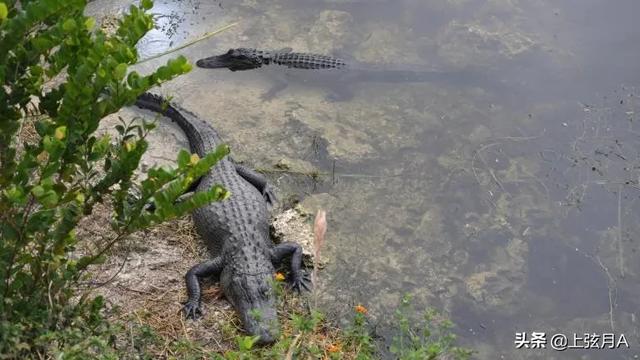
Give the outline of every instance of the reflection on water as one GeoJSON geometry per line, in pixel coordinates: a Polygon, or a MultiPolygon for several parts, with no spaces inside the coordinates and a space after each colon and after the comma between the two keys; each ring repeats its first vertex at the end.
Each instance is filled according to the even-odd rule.
{"type": "MultiPolygon", "coordinates": [[[[578,333],[624,333],[633,349],[609,351],[605,358],[631,358],[640,342],[636,311],[640,302],[637,217],[640,212],[640,130],[637,125],[640,47],[635,46],[640,30],[635,21],[640,5],[636,0],[604,1],[433,0],[371,1],[358,0],[217,2],[186,1],[156,1],[160,27],[141,42],[140,49],[143,59],[182,44],[236,20],[239,25],[221,35],[183,50],[192,61],[237,47],[283,48],[339,55],[362,62],[418,65],[449,72],[451,77],[438,82],[359,82],[347,85],[354,91],[349,101],[328,101],[325,82],[280,69],[239,73],[198,69],[160,89],[214,122],[232,146],[235,156],[264,169],[284,162],[293,174],[271,177],[283,194],[298,194],[309,209],[321,206],[328,210],[331,265],[322,273],[324,306],[337,315],[350,310],[343,305],[363,301],[380,322],[379,332],[390,340],[387,324],[402,293],[412,293],[420,306],[434,305],[450,312],[464,344],[477,350],[480,359],[571,358],[603,359],[600,351],[515,350],[515,332],[578,333]],[[260,97],[280,81],[289,85],[267,102],[260,97]],[[315,181],[300,181],[296,173],[331,172],[315,181]]],[[[98,13],[101,1],[93,3],[98,13]]]]}

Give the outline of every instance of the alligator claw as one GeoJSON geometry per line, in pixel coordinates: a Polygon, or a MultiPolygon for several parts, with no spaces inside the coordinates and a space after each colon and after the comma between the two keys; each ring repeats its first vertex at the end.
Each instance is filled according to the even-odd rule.
{"type": "Polygon", "coordinates": [[[275,205],[277,201],[277,198],[273,189],[268,183],[264,188],[262,192],[262,194],[265,200],[270,207],[276,206],[275,205]]]}
{"type": "Polygon", "coordinates": [[[313,285],[312,283],[310,274],[309,274],[305,272],[301,274],[297,274],[299,275],[294,277],[290,285],[291,289],[297,292],[297,293],[301,293],[303,289],[309,293],[312,289],[313,285]]]}
{"type": "Polygon", "coordinates": [[[187,319],[198,319],[201,315],[202,317],[202,311],[199,303],[197,302],[191,301],[187,301],[184,305],[182,309],[187,319]]]}

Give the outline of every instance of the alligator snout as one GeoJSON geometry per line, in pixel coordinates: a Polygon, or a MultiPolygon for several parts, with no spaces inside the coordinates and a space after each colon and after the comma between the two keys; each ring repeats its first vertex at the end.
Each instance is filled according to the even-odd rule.
{"type": "Polygon", "coordinates": [[[259,338],[256,342],[255,344],[259,346],[263,346],[272,344],[272,343],[276,342],[277,338],[278,338],[279,334],[272,334],[266,331],[260,334],[259,333],[259,338]]]}
{"type": "Polygon", "coordinates": [[[196,65],[197,66],[201,68],[222,68],[226,67],[226,65],[224,61],[220,61],[217,56],[212,56],[214,57],[205,58],[197,60],[196,65]]]}
{"type": "Polygon", "coordinates": [[[280,333],[279,325],[276,314],[275,309],[264,308],[259,311],[259,315],[253,312],[247,313],[246,315],[241,314],[245,329],[248,334],[252,336],[259,336],[259,338],[256,342],[256,345],[268,345],[276,342],[279,337],[280,333]]]}

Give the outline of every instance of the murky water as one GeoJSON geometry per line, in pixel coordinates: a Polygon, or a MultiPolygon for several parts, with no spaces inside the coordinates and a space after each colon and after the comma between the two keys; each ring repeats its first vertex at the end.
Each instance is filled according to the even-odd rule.
{"type": "MultiPolygon", "coordinates": [[[[379,332],[390,342],[389,321],[402,293],[412,293],[417,309],[433,306],[446,310],[457,324],[462,343],[476,350],[478,359],[572,358],[597,359],[632,359],[640,355],[638,242],[640,205],[640,130],[638,122],[640,71],[639,25],[640,3],[635,0],[535,0],[415,0],[237,1],[156,1],[160,27],[141,41],[140,50],[143,59],[178,46],[237,20],[234,29],[180,51],[193,61],[237,47],[284,48],[338,55],[364,62],[422,65],[452,73],[448,82],[360,82],[350,85],[349,96],[338,101],[327,100],[335,89],[346,86],[337,80],[315,81],[281,69],[232,73],[225,70],[197,69],[161,88],[186,107],[212,120],[232,146],[234,156],[262,169],[273,169],[278,162],[291,170],[271,175],[286,203],[298,198],[308,209],[327,208],[329,225],[327,256],[333,260],[322,274],[323,306],[337,316],[352,310],[347,304],[363,303],[380,323],[379,332]],[[571,344],[573,333],[624,334],[631,348],[612,350],[550,350],[515,349],[515,332],[568,335],[571,344]],[[266,101],[260,98],[283,78],[289,86],[266,101]],[[304,174],[321,172],[315,181],[304,174]]],[[[120,8],[124,1],[94,1],[95,12],[120,8]]],[[[167,60],[163,58],[139,65],[142,71],[167,60]]]]}

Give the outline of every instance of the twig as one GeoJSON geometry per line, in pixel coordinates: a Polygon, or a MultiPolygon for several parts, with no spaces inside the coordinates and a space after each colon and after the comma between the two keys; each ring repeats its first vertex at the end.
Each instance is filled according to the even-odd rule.
{"type": "Polygon", "coordinates": [[[336,163],[335,158],[332,163],[332,184],[335,184],[335,167],[336,163]]]}
{"type": "Polygon", "coordinates": [[[141,294],[150,295],[153,293],[147,291],[134,289],[130,288],[120,284],[117,285],[117,286],[122,289],[128,291],[137,293],[141,294]]]}
{"type": "Polygon", "coordinates": [[[136,319],[137,319],[140,326],[143,326],[143,324],[142,320],[139,315],[138,312],[138,310],[134,310],[133,313],[136,317],[136,319]]]}
{"type": "Polygon", "coordinates": [[[618,192],[618,227],[617,231],[618,247],[618,260],[621,276],[623,278],[625,277],[624,262],[623,252],[622,235],[622,228],[621,209],[622,195],[623,185],[619,185],[618,192]]]}
{"type": "Polygon", "coordinates": [[[309,171],[310,172],[292,170],[284,169],[274,169],[260,168],[255,171],[269,174],[282,173],[295,175],[299,175],[312,177],[327,176],[331,176],[334,181],[336,177],[342,177],[365,178],[390,178],[402,176],[405,174],[385,175],[359,174],[357,173],[335,173],[335,169],[331,172],[309,171]]]}
{"type": "Polygon", "coordinates": [[[611,331],[615,330],[614,320],[614,316],[613,311],[615,307],[615,302],[614,293],[617,292],[617,288],[611,286],[612,282],[615,286],[615,280],[610,273],[608,269],[602,262],[599,256],[596,256],[597,263],[603,270],[607,276],[608,280],[608,287],[609,309],[609,318],[611,331]]]}
{"type": "Polygon", "coordinates": [[[127,253],[121,265],[114,275],[113,275],[107,280],[103,282],[95,284],[92,284],[96,286],[92,288],[91,287],[90,291],[104,286],[112,282],[120,273],[123,269],[128,260],[129,253],[127,253]]]}
{"type": "MultiPolygon", "coordinates": [[[[481,151],[485,150],[490,147],[500,144],[499,142],[495,142],[495,143],[488,144],[483,146],[479,149],[475,151],[473,156],[472,158],[471,165],[472,171],[477,182],[480,187],[482,188],[482,182],[481,182],[476,169],[475,164],[476,159],[481,151]]],[[[490,197],[488,197],[488,201],[492,204],[493,204],[496,209],[498,207],[497,206],[493,200],[491,198],[493,193],[489,192],[490,197]]],[[[488,167],[486,163],[482,157],[480,157],[480,158],[484,164],[488,167]]],[[[500,184],[499,180],[497,183],[500,184]]],[[[494,178],[495,180],[495,176],[494,174],[494,178]]]]}
{"type": "Polygon", "coordinates": [[[188,340],[190,340],[187,330],[184,320],[184,318],[183,316],[179,316],[180,321],[181,323],[185,338],[188,340]]]}
{"type": "Polygon", "coordinates": [[[196,43],[207,39],[212,36],[216,35],[238,24],[238,22],[234,22],[212,32],[207,33],[199,38],[196,39],[178,47],[167,51],[163,53],[156,55],[150,57],[139,61],[135,64],[140,64],[149,61],[183,49],[196,43]]]}
{"type": "Polygon", "coordinates": [[[298,334],[294,339],[289,348],[286,355],[285,359],[287,360],[291,360],[293,355],[293,353],[301,336],[301,334],[298,334]]]}
{"type": "Polygon", "coordinates": [[[323,246],[326,232],[327,228],[326,217],[326,212],[320,208],[317,213],[314,222],[314,244],[313,242],[314,249],[313,264],[313,268],[311,276],[312,281],[314,302],[314,307],[317,307],[317,282],[318,278],[317,273],[320,263],[321,250],[323,246]]]}
{"type": "Polygon", "coordinates": [[[607,282],[609,305],[609,319],[611,331],[615,330],[614,314],[614,310],[616,306],[617,291],[616,280],[611,274],[607,266],[605,266],[601,259],[598,255],[594,256],[586,253],[575,247],[575,251],[576,251],[582,254],[587,258],[599,266],[605,274],[607,278],[607,282]]]}

